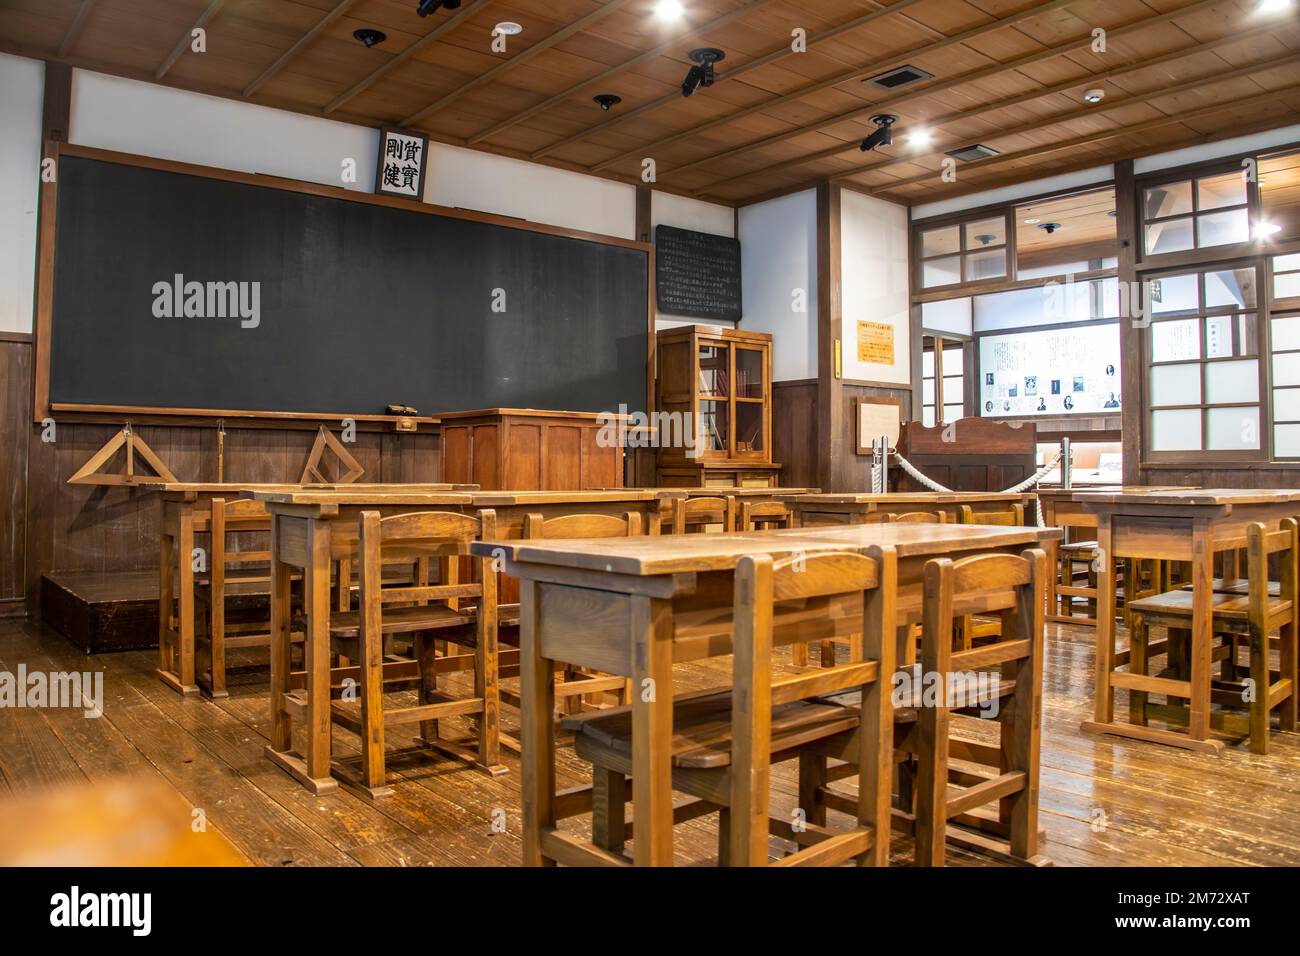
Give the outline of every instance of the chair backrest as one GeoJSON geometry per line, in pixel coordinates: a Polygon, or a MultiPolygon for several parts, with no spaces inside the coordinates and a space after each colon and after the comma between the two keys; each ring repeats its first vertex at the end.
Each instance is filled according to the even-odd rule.
{"type": "Polygon", "coordinates": [[[1296,560],[1300,552],[1300,524],[1293,518],[1282,518],[1276,531],[1268,531],[1262,523],[1254,522],[1247,526],[1247,561],[1249,612],[1253,619],[1267,613],[1270,557],[1279,554],[1279,598],[1293,602],[1293,608],[1300,605],[1297,577],[1296,560]]]}
{"type": "Polygon", "coordinates": [[[722,525],[724,532],[733,532],[736,526],[736,500],[734,496],[702,496],[673,499],[672,504],[672,533],[677,534],[705,531],[709,525],[722,525]]]}
{"type": "Polygon", "coordinates": [[[270,532],[271,518],[262,502],[249,499],[228,499],[216,498],[211,501],[207,521],[209,536],[209,563],[213,574],[221,578],[227,566],[239,564],[264,564],[270,561],[271,555],[269,547],[255,549],[237,547],[248,540],[235,537],[241,533],[270,532]]]}
{"type": "Polygon", "coordinates": [[[941,512],[914,511],[901,513],[888,513],[885,518],[886,523],[947,523],[947,513],[941,512]]]}
{"type": "Polygon", "coordinates": [[[1024,526],[1024,505],[1019,502],[1014,502],[996,510],[987,510],[975,511],[972,506],[963,504],[959,506],[959,523],[967,524],[1007,526],[1024,526]]]}
{"type": "Polygon", "coordinates": [[[459,582],[459,559],[469,555],[469,543],[478,540],[490,540],[496,537],[496,516],[494,510],[484,509],[473,515],[450,512],[418,512],[382,517],[378,511],[362,511],[359,523],[360,598],[363,615],[368,608],[377,609],[386,603],[426,604],[432,601],[446,601],[449,607],[457,608],[461,598],[478,598],[484,607],[496,600],[496,575],[491,572],[491,558],[472,558],[479,580],[468,583],[459,582]],[[385,586],[382,566],[396,562],[411,563],[414,570],[410,582],[392,580],[385,586]],[[429,585],[429,560],[439,561],[439,584],[429,585]]]}
{"type": "Polygon", "coordinates": [[[783,502],[771,500],[754,501],[747,498],[740,498],[738,506],[737,530],[744,531],[756,530],[761,526],[790,526],[790,511],[783,502]]]}
{"type": "MultiPolygon", "coordinates": [[[[895,664],[895,597],[897,586],[897,557],[893,549],[874,546],[866,553],[828,553],[795,557],[776,562],[768,555],[746,556],[737,565],[734,588],[734,643],[730,817],[737,836],[731,843],[735,855],[741,834],[748,834],[748,845],[739,847],[740,859],[732,858],[733,865],[752,865],[766,862],[767,828],[767,797],[772,739],[772,708],[785,703],[860,687],[861,693],[859,724],[859,787],[868,808],[860,822],[874,825],[876,838],[872,853],[876,863],[887,863],[890,821],[890,792],[893,761],[893,718],[889,687],[895,664]],[[776,680],[772,677],[772,645],[784,618],[804,619],[809,602],[848,597],[861,611],[856,655],[847,663],[776,680]]],[[[802,640],[816,640],[817,634],[809,629],[802,640]]]]}
{"type": "Polygon", "coordinates": [[[641,515],[636,512],[627,512],[623,516],[600,514],[576,514],[547,519],[540,514],[529,514],[525,517],[524,538],[533,539],[636,537],[642,533],[641,515]]]}
{"type": "Polygon", "coordinates": [[[988,669],[1033,656],[1041,661],[1044,612],[1044,589],[1047,572],[1045,551],[1029,548],[1019,555],[998,553],[972,556],[955,561],[945,558],[929,560],[924,569],[921,666],[924,673],[943,679],[947,699],[952,674],[988,669]],[[1000,616],[1001,626],[993,642],[966,649],[954,649],[954,619],[973,613],[1000,616]]]}

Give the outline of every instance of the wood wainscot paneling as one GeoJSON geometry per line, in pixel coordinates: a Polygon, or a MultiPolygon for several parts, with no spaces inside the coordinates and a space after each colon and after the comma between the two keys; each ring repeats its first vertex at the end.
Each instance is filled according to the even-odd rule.
{"type": "MultiPolygon", "coordinates": [[[[147,489],[66,483],[69,478],[125,424],[121,419],[55,416],[53,441],[42,441],[43,426],[30,423],[30,413],[21,425],[30,450],[27,473],[26,575],[22,585],[29,613],[38,611],[41,574],[48,572],[115,572],[157,569],[159,500],[147,489]]],[[[322,423],[339,435],[340,419],[246,419],[225,423],[223,439],[217,419],[158,416],[131,420],[131,426],[180,481],[271,483],[298,483],[322,423]]],[[[425,425],[413,432],[395,432],[391,423],[356,420],[355,440],[346,446],[364,470],[361,482],[439,482],[439,438],[436,430],[425,425]]],[[[108,462],[103,471],[121,470],[121,460],[108,462]]],[[[14,415],[6,411],[6,426],[14,415]]]]}
{"type": "Polygon", "coordinates": [[[25,590],[24,570],[27,526],[26,514],[28,446],[30,430],[33,356],[32,339],[29,334],[0,332],[0,473],[0,616],[21,612],[25,590]]]}

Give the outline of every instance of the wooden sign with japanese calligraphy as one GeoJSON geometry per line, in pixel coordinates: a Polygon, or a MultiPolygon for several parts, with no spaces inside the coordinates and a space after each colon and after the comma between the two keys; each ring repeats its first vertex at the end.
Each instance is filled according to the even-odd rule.
{"type": "Polygon", "coordinates": [[[422,200],[427,166],[428,138],[422,135],[384,128],[381,132],[376,178],[375,193],[422,200]]]}

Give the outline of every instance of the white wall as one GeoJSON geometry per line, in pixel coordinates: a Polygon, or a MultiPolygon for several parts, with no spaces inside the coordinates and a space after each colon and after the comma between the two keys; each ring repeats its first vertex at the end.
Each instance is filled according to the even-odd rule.
{"type": "MultiPolygon", "coordinates": [[[[654,226],[663,225],[735,238],[735,216],[733,208],[667,193],[651,192],[651,239],[654,226]]],[[[691,324],[709,324],[734,327],[735,323],[731,322],[676,316],[656,310],[656,330],[691,324]]],[[[742,278],[744,273],[743,250],[742,246],[742,278]]]]}
{"type": "Polygon", "coordinates": [[[908,257],[909,224],[907,207],[846,189],[840,191],[842,328],[841,332],[842,372],[843,378],[905,386],[911,382],[911,347],[908,257]],[[859,362],[857,349],[859,321],[892,326],[893,361],[876,363],[859,362]]]}
{"type": "Polygon", "coordinates": [[[40,139],[43,103],[43,62],[0,53],[0,168],[0,331],[31,332],[32,327],[37,218],[41,149],[40,139]]]}
{"type": "Polygon", "coordinates": [[[816,195],[813,189],[741,208],[739,218],[742,261],[743,329],[767,332],[773,334],[773,380],[780,381],[811,379],[817,377],[817,316],[816,195]],[[796,290],[801,294],[804,311],[796,311],[796,290]]]}
{"type": "MultiPolygon", "coordinates": [[[[369,128],[82,70],[74,70],[70,139],[73,143],[247,172],[267,174],[373,192],[379,131],[369,128]],[[344,180],[344,162],[354,160],[355,176],[344,180]]],[[[550,167],[431,142],[425,201],[506,215],[532,221],[631,239],[635,229],[635,187],[550,167]]]]}

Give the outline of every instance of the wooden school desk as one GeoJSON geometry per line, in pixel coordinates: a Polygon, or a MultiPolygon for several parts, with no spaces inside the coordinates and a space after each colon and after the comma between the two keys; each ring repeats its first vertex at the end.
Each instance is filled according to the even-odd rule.
{"type": "Polygon", "coordinates": [[[654,839],[634,839],[634,862],[639,865],[671,865],[673,805],[671,781],[672,667],[674,662],[730,653],[730,642],[690,640],[687,622],[730,614],[734,570],[741,556],[758,554],[783,555],[841,550],[864,551],[874,545],[896,548],[899,558],[899,593],[918,593],[925,562],[931,558],[1001,551],[1018,552],[1061,536],[1057,529],[963,525],[874,523],[847,527],[622,539],[486,542],[470,546],[477,555],[505,554],[505,571],[521,579],[521,616],[522,768],[525,865],[620,863],[606,850],[557,830],[556,822],[566,808],[556,806],[552,662],[564,662],[633,678],[633,806],[638,833],[654,834],[654,839]],[[657,689],[651,696],[640,693],[645,686],[657,689]]]}
{"type": "Polygon", "coordinates": [[[830,493],[788,494],[788,489],[778,489],[777,500],[783,501],[791,511],[796,528],[843,524],[859,524],[883,520],[883,515],[919,511],[944,512],[949,521],[956,522],[960,505],[1006,507],[1018,502],[1024,506],[1026,522],[1033,524],[1034,493],[984,492],[910,492],[875,494],[869,493],[830,493]]]}
{"type": "Polygon", "coordinates": [[[385,516],[421,511],[454,511],[472,513],[483,508],[495,510],[498,534],[507,539],[521,537],[527,514],[540,514],[545,518],[582,513],[622,515],[630,511],[639,513],[646,528],[657,520],[664,503],[648,490],[547,492],[416,492],[394,489],[367,491],[354,485],[331,490],[252,491],[249,496],[263,502],[272,517],[271,548],[271,689],[272,735],[265,755],[315,794],[338,787],[330,772],[331,736],[329,642],[331,563],[350,559],[358,537],[360,512],[374,510],[385,516]],[[290,690],[290,577],[296,568],[304,574],[306,685],[302,694],[290,690]],[[306,721],[307,741],[305,755],[292,750],[292,719],[296,716],[306,721]]]}
{"type": "Polygon", "coordinates": [[[449,490],[453,489],[476,490],[476,485],[425,484],[413,485],[369,484],[303,486],[299,484],[174,482],[141,480],[136,487],[157,493],[160,501],[159,546],[159,666],[156,673],[163,682],[185,696],[199,694],[195,677],[195,642],[193,554],[196,534],[207,533],[206,515],[210,513],[213,498],[237,499],[245,492],[295,491],[306,487],[324,490],[339,487],[351,489],[399,489],[415,491],[449,490]],[[177,602],[179,609],[176,629],[170,627],[172,602],[177,602]],[[170,642],[176,645],[176,664],[170,663],[167,649],[170,642]]]}
{"type": "Polygon", "coordinates": [[[1212,647],[1212,587],[1214,554],[1246,546],[1246,526],[1257,521],[1274,531],[1282,518],[1300,515],[1300,490],[1170,489],[1133,487],[1110,491],[1076,492],[1075,499],[1098,519],[1098,549],[1110,558],[1101,562],[1098,577],[1098,615],[1096,631],[1096,674],[1094,719],[1081,724],[1085,731],[1111,734],[1214,753],[1224,748],[1221,740],[1210,739],[1212,647]],[[1140,558],[1191,562],[1192,570],[1193,609],[1191,623],[1190,680],[1176,680],[1117,670],[1130,661],[1128,653],[1116,654],[1116,591],[1114,569],[1117,559],[1140,558]],[[1138,690],[1187,698],[1188,732],[1183,733],[1114,720],[1114,689],[1138,690]]]}

